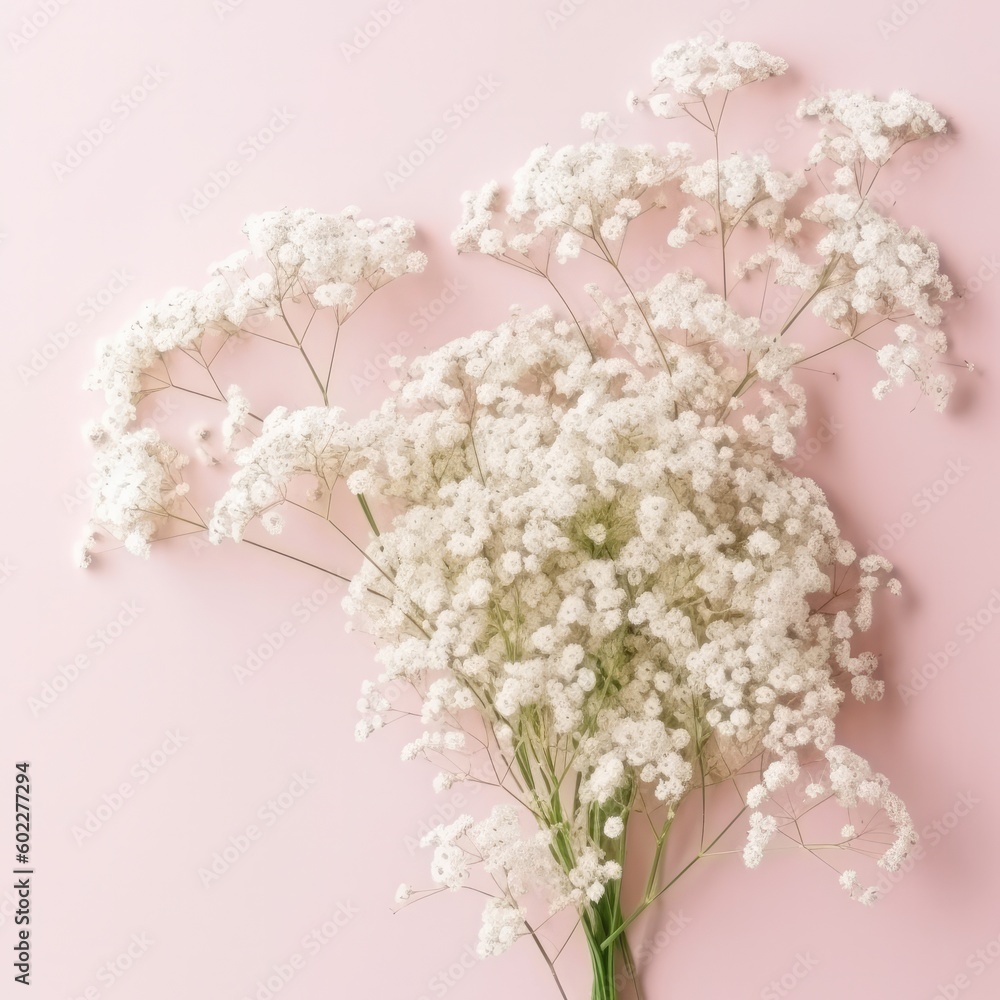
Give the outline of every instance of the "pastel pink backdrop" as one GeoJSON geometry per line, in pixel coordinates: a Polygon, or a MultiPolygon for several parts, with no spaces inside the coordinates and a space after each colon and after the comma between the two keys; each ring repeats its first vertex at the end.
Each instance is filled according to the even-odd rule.
{"type": "MultiPolygon", "coordinates": [[[[8,306],[0,369],[4,503],[0,545],[4,662],[0,768],[29,758],[34,778],[34,995],[52,1000],[113,995],[118,1000],[253,998],[294,952],[304,961],[276,995],[292,1000],[330,996],[494,998],[556,994],[530,944],[486,964],[471,963],[479,902],[443,896],[393,916],[391,898],[399,881],[425,882],[428,856],[411,848],[420,826],[455,798],[434,799],[426,772],[399,763],[397,732],[359,748],[352,739],[358,683],[373,671],[369,642],[345,635],[337,599],[303,622],[292,610],[322,582],[309,570],[242,547],[197,552],[183,542],[162,546],[147,563],[116,552],[86,574],[71,566],[70,549],[84,522],[88,456],[77,429],[100,403],[79,390],[97,339],[128,320],[142,300],[203,279],[205,265],[240,247],[244,216],[284,205],[414,216],[431,263],[372,324],[361,321],[343,346],[339,388],[352,413],[376,403],[385,377],[356,394],[348,378],[406,331],[410,353],[502,320],[509,302],[542,303],[545,290],[485,261],[455,258],[448,241],[462,189],[511,174],[535,145],[578,141],[580,112],[609,109],[625,120],[624,92],[646,86],[649,63],[666,42],[719,27],[789,58],[792,75],[734,99],[728,141],[758,146],[773,138],[777,163],[792,167],[805,139],[784,117],[811,86],[916,90],[953,119],[955,142],[943,157],[904,153],[895,210],[941,243],[945,267],[967,294],[949,320],[956,358],[976,361],[952,411],[940,418],[905,393],[881,405],[870,399],[870,359],[830,361],[841,377],[811,376],[813,429],[832,416],[843,426],[804,466],[825,488],[859,544],[911,513],[912,524],[890,548],[907,588],[876,637],[889,690],[884,703],[846,709],[840,731],[892,778],[926,835],[923,857],[873,911],[851,904],[830,871],[806,856],[776,857],[752,873],[730,858],[695,867],[646,927],[650,936],[675,913],[685,925],[646,966],[647,996],[687,1000],[771,997],[995,997],[1000,987],[996,778],[998,654],[996,484],[997,264],[996,7],[983,3],[757,0],[658,2],[394,2],[395,14],[368,46],[348,57],[342,48],[385,2],[181,0],[160,7],[107,0],[66,5],[24,45],[10,40],[41,3],[9,3],[0,20],[5,75],[0,260],[8,306]],[[49,707],[33,714],[28,702],[131,600],[143,611],[87,668],[49,707]],[[487,76],[494,92],[394,191],[383,175],[487,76]],[[221,879],[205,888],[196,873],[252,822],[263,835],[221,879]],[[232,667],[287,619],[295,633],[254,677],[240,685],[232,667]],[[114,126],[75,170],[58,178],[52,164],[105,116],[114,126]],[[241,166],[223,192],[189,221],[179,209],[232,159],[241,166]],[[79,843],[73,831],[127,780],[135,792],[99,830],[79,843]],[[271,828],[255,817],[304,770],[315,782],[271,828]],[[920,693],[905,703],[899,687],[951,641],[957,650],[920,693]],[[437,298],[450,279],[463,291],[425,330],[410,314],[437,298]],[[135,776],[173,730],[187,740],[146,783],[135,776]],[[915,498],[952,464],[969,470],[925,511],[915,498]],[[250,160],[240,145],[266,125],[278,109],[288,124],[250,160]],[[84,303],[125,270],[128,284],[89,322],[84,303]],[[126,116],[111,109],[153,69],[154,89],[126,116]],[[34,352],[59,341],[39,373],[23,378],[34,352]],[[967,644],[956,630],[978,613],[983,626],[967,644]],[[302,943],[317,928],[323,945],[302,943]]],[[[684,126],[637,121],[628,137],[693,138],[684,126]]],[[[0,887],[0,940],[9,959],[13,940],[9,892],[0,887]]],[[[586,995],[586,958],[565,972],[572,998],[586,995]]],[[[2,995],[16,995],[5,959],[2,995]]]]}

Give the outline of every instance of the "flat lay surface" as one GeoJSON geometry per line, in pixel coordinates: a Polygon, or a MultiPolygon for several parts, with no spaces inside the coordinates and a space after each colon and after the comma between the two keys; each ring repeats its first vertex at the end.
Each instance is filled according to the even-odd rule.
{"type": "MultiPolygon", "coordinates": [[[[995,722],[1000,615],[995,513],[999,281],[997,165],[1000,143],[989,98],[1000,14],[984,5],[848,0],[819,13],[787,0],[696,0],[682,8],[644,1],[542,0],[343,3],[181,0],[160,11],[113,0],[61,4],[16,2],[2,17],[8,86],[0,99],[9,137],[0,207],[0,262],[12,308],[0,354],[0,446],[7,480],[0,543],[0,615],[7,637],[0,766],[30,760],[32,784],[32,977],[39,995],[67,1000],[356,996],[492,998],[558,995],[538,954],[527,942],[488,962],[474,956],[481,901],[443,894],[393,914],[397,884],[425,882],[429,855],[417,845],[426,828],[480,808],[475,785],[433,795],[430,769],[400,763],[398,736],[355,743],[359,684],[375,672],[371,637],[344,631],[343,589],[307,567],[248,548],[178,539],[156,544],[151,561],[106,552],[85,573],[72,564],[94,489],[79,428],[101,405],[80,388],[98,342],[171,286],[204,284],[208,264],[242,248],[245,217],[281,207],[412,217],[429,262],[344,332],[330,398],[354,418],[379,404],[393,375],[388,361],[503,322],[513,301],[527,308],[549,302],[544,284],[452,249],[461,193],[494,177],[503,185],[535,146],[582,142],[581,113],[611,111],[607,128],[623,142],[697,141],[694,123],[628,114],[625,93],[649,89],[649,64],[668,42],[704,33],[754,41],[791,63],[789,74],[739,93],[725,142],[767,153],[778,168],[798,169],[812,134],[793,114],[799,98],[824,89],[911,90],[949,118],[948,133],[903,150],[872,192],[904,224],[918,224],[941,247],[942,267],[959,291],[945,322],[959,386],[944,415],[909,390],[873,400],[870,358],[840,353],[804,376],[811,412],[793,468],[822,486],[847,538],[892,560],[904,595],[885,603],[866,647],[880,654],[885,700],[846,706],[837,722],[843,740],[891,777],[922,835],[912,864],[886,881],[877,907],[860,908],[813,857],[789,852],[746,871],[738,856],[706,859],[645,916],[634,938],[649,998],[992,998],[1000,987],[995,722]]],[[[628,272],[652,280],[667,269],[662,235],[627,247],[628,272]]],[[[570,997],[588,995],[586,953],[572,944],[561,967],[570,997]]],[[[0,937],[7,954],[15,939],[16,888],[0,888],[0,937]]],[[[267,387],[268,403],[295,402],[300,383],[276,367],[267,387]]],[[[358,555],[346,546],[333,556],[350,576],[358,555]]]]}

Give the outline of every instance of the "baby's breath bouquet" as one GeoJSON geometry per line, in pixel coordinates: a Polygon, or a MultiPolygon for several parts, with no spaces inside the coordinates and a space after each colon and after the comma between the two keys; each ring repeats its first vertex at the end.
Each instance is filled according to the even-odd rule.
{"type": "Polygon", "coordinates": [[[880,170],[902,146],[946,129],[933,107],[900,90],[884,100],[841,90],[805,100],[797,113],[819,127],[805,170],[785,174],[761,154],[720,156],[722,120],[746,99],[735,91],[785,72],[786,62],[752,44],[693,41],[671,45],[653,65],[653,91],[628,103],[705,131],[712,159],[685,142],[629,146],[599,139],[604,115],[583,117],[594,138],[583,145],[533,151],[505,197],[495,182],[465,195],[455,248],[492,257],[551,284],[553,308],[517,310],[495,329],[460,338],[400,368],[390,396],[374,414],[352,422],[330,397],[336,344],[359,306],[392,279],[424,268],[408,220],[282,211],[249,220],[250,251],[217,265],[205,290],[173,292],[105,345],[91,385],[105,393],[110,409],[89,430],[102,476],[82,560],[109,534],[137,554],[178,531],[246,542],[313,564],[272,541],[293,514],[345,539],[362,557],[348,585],[343,609],[378,641],[379,676],[363,685],[357,736],[362,741],[394,722],[410,728],[402,758],[432,762],[437,792],[470,781],[496,786],[495,804],[486,816],[463,815],[425,835],[434,856],[428,881],[398,889],[401,905],[447,889],[485,894],[479,955],[499,955],[523,936],[539,947],[560,992],[557,927],[584,935],[593,966],[593,1000],[609,1000],[641,986],[628,931],[695,862],[724,852],[733,834],[750,869],[773,847],[797,845],[834,867],[845,891],[865,905],[878,895],[859,862],[897,870],[916,841],[913,823],[884,776],[837,740],[834,720],[848,690],[860,701],[882,697],[875,654],[857,648],[879,589],[900,590],[883,555],[855,552],[816,483],[789,470],[806,407],[796,371],[809,359],[846,345],[873,355],[880,372],[875,397],[909,384],[941,410],[949,395],[941,305],[952,293],[932,241],[881,213],[870,196],[880,170]],[[313,396],[258,417],[238,385],[224,389],[216,374],[225,348],[256,337],[303,361],[313,396]],[[215,470],[185,478],[182,450],[139,421],[142,400],[160,392],[188,392],[195,403],[223,407],[221,452],[206,421],[189,449],[215,470]],[[623,267],[624,242],[636,223],[671,248],[668,274],[639,288],[623,267]],[[356,496],[369,536],[359,541],[335,517],[337,493],[356,496]],[[587,268],[589,307],[572,312],[561,275],[574,265],[587,268]],[[228,451],[235,465],[214,503],[193,500],[189,486],[212,487],[228,451]],[[761,321],[775,288],[786,305],[778,323],[761,321]],[[679,823],[686,856],[667,850],[679,823]]]}

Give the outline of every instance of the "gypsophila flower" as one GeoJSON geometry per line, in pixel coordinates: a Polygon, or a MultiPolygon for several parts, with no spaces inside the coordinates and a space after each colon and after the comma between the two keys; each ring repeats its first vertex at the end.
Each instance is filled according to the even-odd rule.
{"type": "MultiPolygon", "coordinates": [[[[94,464],[99,477],[93,500],[92,525],[103,527],[122,540],[126,549],[136,555],[149,556],[151,542],[159,525],[183,504],[187,485],[180,476],[188,460],[168,444],[151,427],[122,434],[99,450],[94,464]]],[[[78,556],[79,563],[88,563],[95,536],[92,528],[78,556]]]]}
{"type": "MultiPolygon", "coordinates": [[[[884,696],[877,653],[865,648],[884,591],[901,593],[889,559],[877,552],[858,557],[818,483],[793,471],[808,398],[797,374],[810,360],[846,343],[864,344],[879,369],[875,398],[910,385],[942,410],[951,392],[943,308],[953,292],[934,242],[917,227],[903,228],[871,193],[882,167],[901,146],[944,131],[943,117],[904,90],[884,100],[841,90],[811,97],[798,110],[819,129],[805,169],[786,170],[761,153],[733,152],[722,121],[734,89],[786,72],[786,62],[750,43],[703,37],[668,46],[653,66],[653,92],[626,101],[711,136],[701,152],[681,141],[632,146],[597,138],[613,131],[606,113],[582,115],[589,142],[532,151],[504,192],[496,181],[465,193],[452,243],[546,280],[546,304],[407,360],[396,354],[351,379],[357,393],[389,368],[389,397],[370,415],[349,421],[339,405],[334,362],[344,326],[376,290],[426,266],[410,220],[283,210],[247,220],[248,248],[213,265],[202,290],[174,289],[101,347],[89,384],[104,394],[105,413],[84,430],[97,455],[94,514],[74,559],[87,566],[103,533],[145,556],[155,539],[183,531],[265,547],[342,583],[347,629],[374,639],[377,677],[361,684],[355,738],[406,728],[399,755],[448,797],[419,840],[431,853],[431,887],[398,886],[397,905],[449,890],[486,896],[476,950],[485,959],[529,935],[557,973],[542,924],[563,909],[585,931],[594,967],[594,997],[618,997],[616,958],[632,963],[627,930],[663,890],[715,847],[745,812],[744,866],[756,869],[776,844],[819,853],[851,850],[889,873],[901,869],[918,839],[911,817],[883,774],[838,741],[837,715],[849,695],[861,703],[884,696]],[[253,386],[248,363],[233,386],[212,367],[241,344],[271,341],[300,362],[311,397],[254,413],[279,383],[253,386]],[[205,505],[182,475],[186,458],[159,432],[179,391],[198,397],[193,443],[195,487],[218,481],[225,461],[228,483],[205,505]],[[362,562],[351,579],[323,547],[282,549],[295,517],[317,526],[362,562]],[[626,842],[651,834],[650,869],[635,909],[623,889],[626,842]],[[479,820],[453,807],[485,784],[498,794],[479,820]],[[692,799],[701,806],[700,835],[668,840],[692,799]],[[149,398],[169,400],[164,414],[137,426],[149,398]],[[583,266],[587,281],[573,292],[556,281],[583,266]],[[826,837],[813,844],[804,831],[833,814],[826,837]],[[630,231],[648,241],[646,262],[637,266],[630,231]],[[712,833],[727,795],[737,815],[712,833]],[[354,504],[354,520],[341,521],[343,500],[354,504]]],[[[839,883],[862,906],[876,901],[879,890],[848,867],[839,883]]]]}
{"type": "MultiPolygon", "coordinates": [[[[146,303],[135,320],[98,347],[98,362],[85,384],[103,394],[107,406],[102,419],[88,426],[88,436],[97,448],[95,467],[100,477],[117,468],[145,484],[137,493],[118,492],[113,503],[108,482],[94,508],[93,521],[138,554],[148,554],[148,544],[160,528],[179,516],[177,500],[187,487],[174,480],[182,455],[160,438],[134,437],[137,408],[145,398],[164,392],[185,391],[217,400],[227,408],[221,426],[224,449],[232,450],[252,415],[243,389],[232,385],[224,396],[213,375],[207,388],[188,388],[175,380],[176,355],[191,357],[209,374],[224,344],[244,339],[252,332],[242,324],[283,316],[284,304],[306,300],[316,308],[335,308],[339,328],[367,296],[401,275],[423,271],[427,258],[410,247],[415,232],[413,222],[401,218],[363,219],[353,206],[334,216],[307,210],[284,210],[251,217],[243,228],[251,246],[210,267],[212,278],[201,290],[174,289],[158,302],[146,303]],[[157,487],[151,458],[165,468],[167,480],[157,487]],[[150,501],[143,509],[122,499],[141,494],[150,501]],[[135,444],[145,441],[145,459],[135,444]],[[210,341],[222,342],[208,349],[210,341]]],[[[279,432],[258,447],[252,458],[244,453],[236,462],[253,468],[239,471],[216,513],[216,528],[235,516],[236,528],[228,522],[222,533],[239,539],[248,521],[263,514],[268,504],[279,502],[287,479],[304,469],[322,479],[331,469],[305,453],[313,444],[305,427],[297,428],[298,462],[279,432]],[[253,470],[275,462],[288,466],[278,478],[249,483],[253,470]],[[267,454],[268,448],[284,449],[280,459],[267,454]]],[[[206,467],[220,464],[203,444],[209,429],[200,423],[194,453],[206,467]]],[[[264,526],[272,531],[280,530],[280,517],[273,512],[264,526]]],[[[197,508],[190,507],[183,520],[198,524],[197,508]]],[[[323,433],[323,418],[311,429],[323,433]]]]}
{"type": "Polygon", "coordinates": [[[652,74],[658,89],[670,90],[680,95],[704,98],[718,91],[731,91],[752,82],[783,74],[788,69],[785,60],[767,53],[754,43],[744,42],[729,42],[721,38],[708,41],[700,37],[670,44],[653,63],[652,74]]]}
{"type": "Polygon", "coordinates": [[[508,950],[521,934],[527,932],[524,924],[525,910],[504,899],[491,899],[484,908],[477,946],[477,953],[482,958],[499,955],[508,950]]]}
{"type": "Polygon", "coordinates": [[[259,434],[250,445],[237,453],[235,459],[239,469],[233,477],[228,490],[216,503],[209,526],[209,539],[216,543],[223,538],[241,539],[249,523],[285,501],[289,484],[301,476],[328,492],[343,473],[345,459],[350,450],[351,436],[340,410],[312,407],[290,412],[279,406],[264,420],[259,434]]]}
{"type": "Polygon", "coordinates": [[[231,385],[227,393],[227,415],[222,424],[223,442],[226,451],[234,450],[236,438],[240,431],[244,428],[249,411],[249,402],[238,385],[231,385]]]}
{"type": "Polygon", "coordinates": [[[777,828],[777,822],[773,816],[765,815],[759,812],[753,812],[750,818],[750,828],[747,842],[743,854],[744,863],[749,868],[756,868],[763,858],[764,850],[777,828]]]}
{"type": "Polygon", "coordinates": [[[827,287],[817,294],[812,310],[831,324],[847,331],[853,330],[858,316],[873,311],[887,316],[898,310],[914,314],[917,319],[931,327],[938,327],[942,315],[940,303],[948,300],[953,292],[949,280],[939,272],[939,250],[916,226],[905,231],[893,220],[882,215],[868,202],[848,194],[830,194],[819,198],[805,210],[802,217],[823,224],[829,231],[815,246],[830,270],[827,287]]]}
{"type": "MultiPolygon", "coordinates": [[[[907,143],[946,131],[946,121],[929,103],[919,100],[905,90],[894,91],[884,103],[867,94],[844,90],[836,90],[801,101],[798,110],[799,118],[817,117],[823,126],[819,139],[810,153],[810,163],[815,164],[828,158],[842,167],[850,168],[863,159],[880,166],[886,163],[891,155],[907,143]]],[[[848,185],[855,182],[853,170],[848,170],[848,185]]]]}
{"type": "MultiPolygon", "coordinates": [[[[766,154],[746,156],[735,154],[720,162],[713,160],[687,167],[681,181],[681,190],[711,205],[721,215],[723,228],[727,232],[739,225],[757,225],[776,234],[783,222],[786,204],[806,182],[802,170],[791,176],[772,168],[766,154]]],[[[716,224],[714,219],[703,222],[695,232],[712,232],[716,224]]],[[[692,219],[682,217],[681,225],[685,230],[692,225],[692,219]]]]}
{"type": "Polygon", "coordinates": [[[602,247],[622,241],[628,223],[642,211],[642,198],[679,174],[691,157],[687,144],[670,142],[662,154],[650,146],[623,147],[616,143],[592,141],[578,147],[567,146],[555,151],[540,146],[514,175],[514,185],[502,219],[495,220],[500,188],[492,181],[477,192],[463,194],[463,220],[452,236],[452,242],[460,252],[480,252],[497,257],[510,250],[524,256],[542,237],[550,240],[557,258],[561,263],[578,256],[586,240],[602,247]]]}
{"type": "MultiPolygon", "coordinates": [[[[525,739],[527,720],[571,741],[581,803],[607,811],[601,830],[614,837],[616,808],[637,787],[648,786],[651,799],[676,804],[690,787],[694,772],[690,705],[699,705],[718,738],[765,746],[776,755],[749,801],[757,805],[798,778],[797,747],[830,748],[843,692],[834,681],[842,644],[826,615],[811,611],[810,596],[830,591],[832,568],[854,562],[817,487],[788,473],[773,456],[770,437],[747,435],[710,420],[732,391],[695,352],[672,349],[655,377],[638,376],[630,360],[591,358],[585,344],[545,310],[515,318],[495,331],[452,342],[411,364],[394,399],[358,426],[353,458],[367,494],[406,500],[406,508],[375,541],[343,604],[382,640],[378,656],[387,683],[403,680],[426,692],[423,719],[449,725],[452,714],[474,704],[496,705],[500,747],[525,739]],[[385,573],[396,585],[385,592],[385,573]]],[[[672,292],[650,297],[653,330],[687,329],[695,338],[715,334],[735,346],[759,344],[757,323],[741,320],[690,276],[670,276],[672,292]]],[[[610,870],[583,830],[575,830],[577,865],[568,873],[573,889],[550,895],[567,906],[602,900],[610,870]]],[[[745,859],[756,865],[775,828],[773,817],[756,818],[745,859]]],[[[861,613],[889,565],[866,561],[861,613]]],[[[403,753],[411,759],[446,737],[430,730],[403,753]]],[[[623,338],[652,365],[658,350],[623,338]]],[[[855,618],[845,610],[840,634],[855,618]]]]}

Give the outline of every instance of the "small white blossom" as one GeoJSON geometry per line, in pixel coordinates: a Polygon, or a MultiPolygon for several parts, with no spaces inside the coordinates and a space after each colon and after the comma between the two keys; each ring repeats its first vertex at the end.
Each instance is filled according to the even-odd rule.
{"type": "Polygon", "coordinates": [[[669,89],[680,95],[702,98],[719,91],[731,91],[752,82],[783,74],[787,69],[787,63],[783,59],[769,54],[752,42],[729,42],[721,38],[708,41],[700,37],[670,44],[653,63],[652,74],[658,88],[669,89]]]}
{"type": "Polygon", "coordinates": [[[612,839],[620,837],[624,831],[624,824],[621,816],[613,816],[608,818],[605,823],[603,831],[605,836],[612,839]]]}
{"type": "Polygon", "coordinates": [[[884,103],[867,94],[844,90],[833,91],[801,101],[798,110],[799,117],[817,117],[823,126],[820,136],[810,155],[810,162],[814,164],[826,158],[847,169],[847,186],[855,181],[853,165],[864,159],[880,166],[886,163],[893,153],[907,143],[946,131],[946,121],[929,103],[919,100],[905,90],[894,91],[884,103]]]}

